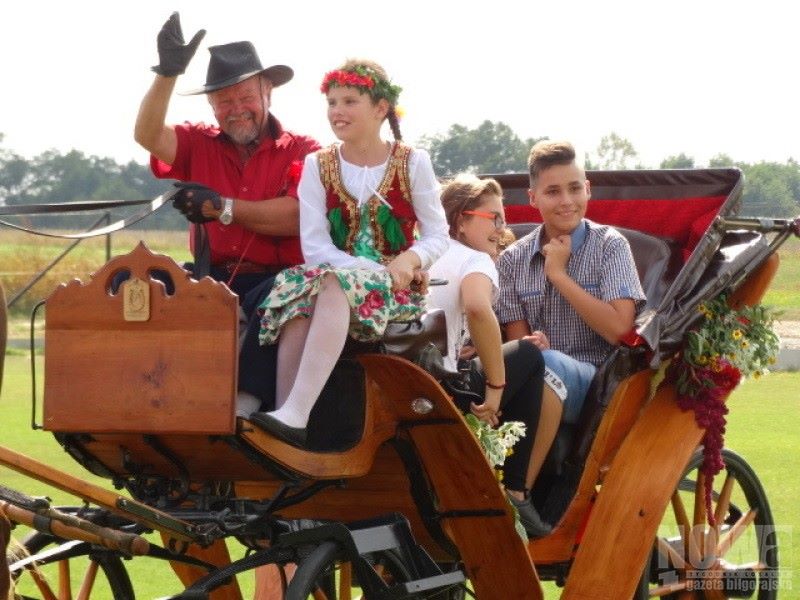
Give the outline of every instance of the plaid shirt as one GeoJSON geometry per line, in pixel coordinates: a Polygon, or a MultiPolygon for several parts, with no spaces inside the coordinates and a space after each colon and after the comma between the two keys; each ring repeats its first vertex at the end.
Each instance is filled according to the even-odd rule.
{"type": "MultiPolygon", "coordinates": [[[[547,279],[544,272],[544,255],[540,252],[543,227],[540,225],[518,241],[502,254],[498,262],[500,293],[498,308],[499,319],[502,324],[520,320],[527,321],[532,331],[541,330],[547,335],[551,347],[581,361],[599,365],[614,347],[590,328],[547,279]]],[[[584,219],[571,235],[571,254],[567,267],[568,275],[590,294],[606,302],[616,299],[629,298],[635,300],[637,313],[644,304],[645,296],[639,280],[630,247],[626,239],[612,227],[601,225],[584,219]]]]}

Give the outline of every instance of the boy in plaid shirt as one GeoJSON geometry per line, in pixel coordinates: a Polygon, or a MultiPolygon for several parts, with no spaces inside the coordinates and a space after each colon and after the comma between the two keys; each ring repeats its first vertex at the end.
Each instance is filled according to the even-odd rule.
{"type": "Polygon", "coordinates": [[[529,203],[541,212],[543,223],[510,247],[498,260],[500,295],[498,314],[508,340],[528,339],[542,350],[546,365],[545,382],[540,419],[536,432],[527,487],[532,486],[562,421],[574,423],[579,416],[587,390],[596,370],[624,334],[630,331],[645,299],[628,241],[612,227],[597,224],[584,218],[590,196],[590,184],[575,158],[575,151],[570,143],[544,140],[532,147],[528,163],[530,176],[529,203]]]}

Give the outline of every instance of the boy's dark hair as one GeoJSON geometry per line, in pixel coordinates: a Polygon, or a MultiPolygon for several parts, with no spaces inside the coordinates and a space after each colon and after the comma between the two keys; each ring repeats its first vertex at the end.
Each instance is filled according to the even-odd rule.
{"type": "Polygon", "coordinates": [[[528,165],[530,180],[530,188],[535,187],[538,178],[542,171],[553,166],[560,165],[567,165],[573,163],[576,157],[575,149],[569,142],[563,141],[559,141],[544,140],[535,144],[530,152],[528,160],[528,165]]]}

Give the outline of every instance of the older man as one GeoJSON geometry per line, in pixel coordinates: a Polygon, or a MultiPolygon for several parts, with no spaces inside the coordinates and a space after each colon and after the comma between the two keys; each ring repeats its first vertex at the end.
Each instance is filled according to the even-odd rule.
{"type": "MultiPolygon", "coordinates": [[[[299,221],[296,188],[304,156],[320,147],[314,139],[286,131],[270,112],[272,90],[288,82],[293,76],[292,69],[281,64],[263,68],[253,45],[244,41],[209,47],[210,57],[205,85],[187,94],[206,94],[218,125],[211,126],[201,123],[165,124],[166,113],[178,76],[184,72],[205,32],[200,30],[188,44],[184,43],[178,13],[173,13],[158,35],[159,64],[153,67],[156,76],[140,107],[135,126],[135,140],[151,153],[151,167],[155,176],[200,184],[185,186],[175,199],[175,205],[193,222],[202,223],[210,251],[210,276],[227,283],[241,298],[255,286],[281,269],[302,262],[299,240],[299,221]]],[[[199,241],[194,234],[192,243],[199,248],[199,241]]]]}
{"type": "MultiPolygon", "coordinates": [[[[316,140],[285,130],[270,111],[272,90],[291,80],[294,71],[284,64],[264,68],[251,42],[237,42],[211,47],[205,85],[187,94],[205,94],[219,126],[200,123],[166,124],[166,113],[178,76],[184,72],[206,31],[201,30],[186,44],[183,37],[178,13],[172,13],[156,38],[160,63],[152,68],[156,76],[141,104],[135,127],[135,140],[151,153],[151,168],[156,177],[187,181],[173,201],[189,220],[200,225],[192,229],[192,245],[197,256],[208,241],[211,277],[226,283],[238,296],[248,316],[271,288],[272,277],[283,268],[303,262],[299,239],[299,218],[297,187],[304,157],[320,147],[316,140]]],[[[258,346],[258,319],[251,318],[243,339],[239,365],[240,413],[245,416],[263,404],[269,409],[274,403],[275,348],[258,346]]]]}
{"type": "MultiPolygon", "coordinates": [[[[193,223],[199,224],[192,232],[192,244],[196,257],[207,239],[210,255],[210,276],[227,284],[243,300],[247,294],[252,299],[243,305],[247,314],[269,290],[275,274],[283,268],[303,262],[299,239],[299,216],[297,188],[304,157],[320,147],[316,140],[285,130],[270,112],[272,90],[288,82],[293,76],[292,68],[278,64],[264,69],[252,43],[244,41],[209,47],[210,57],[205,85],[186,94],[206,94],[218,126],[200,123],[166,124],[166,113],[178,76],[184,73],[206,31],[198,31],[187,45],[184,40],[178,14],[173,12],[156,38],[160,63],[152,68],[157,75],[141,103],[135,126],[135,140],[151,154],[151,169],[156,177],[186,181],[172,203],[193,223]]],[[[263,404],[270,409],[274,403],[275,347],[260,348],[257,341],[258,319],[252,319],[240,351],[238,412],[246,416],[263,404]]],[[[258,569],[257,597],[266,598],[280,588],[280,579],[268,570],[258,569]]],[[[230,558],[222,541],[198,554],[206,560],[224,565],[230,558]]],[[[186,585],[203,574],[195,569],[178,564],[172,565],[186,585]]],[[[212,593],[214,600],[240,597],[235,582],[212,593]]]]}

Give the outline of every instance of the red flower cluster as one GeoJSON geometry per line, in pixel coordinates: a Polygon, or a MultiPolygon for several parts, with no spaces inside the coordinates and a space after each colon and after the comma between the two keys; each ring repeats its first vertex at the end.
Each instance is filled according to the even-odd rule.
{"type": "Polygon", "coordinates": [[[705,477],[704,483],[705,501],[709,524],[715,526],[711,503],[713,479],[724,467],[722,453],[728,408],[725,404],[726,397],[738,384],[741,378],[740,370],[725,360],[717,360],[711,366],[697,368],[684,363],[681,368],[690,370],[685,389],[677,395],[677,403],[682,410],[694,410],[697,425],[705,431],[702,439],[703,449],[703,462],[700,468],[705,477]]]}
{"type": "Polygon", "coordinates": [[[365,296],[364,301],[358,308],[359,315],[365,318],[371,316],[373,311],[381,308],[384,306],[385,302],[383,295],[380,291],[373,289],[365,296]]]}
{"type": "Polygon", "coordinates": [[[321,93],[327,93],[331,86],[341,87],[346,86],[360,88],[365,88],[370,91],[375,86],[375,82],[373,78],[348,71],[336,70],[327,73],[324,78],[320,88],[321,93]]]}
{"type": "Polygon", "coordinates": [[[410,303],[411,297],[410,299],[411,293],[410,289],[402,289],[395,292],[394,297],[396,302],[401,305],[406,305],[410,303]]]}

